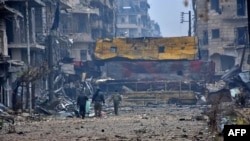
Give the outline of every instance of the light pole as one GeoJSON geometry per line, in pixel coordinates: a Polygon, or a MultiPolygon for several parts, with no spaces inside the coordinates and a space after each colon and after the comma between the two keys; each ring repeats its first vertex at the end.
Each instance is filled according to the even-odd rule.
{"type": "Polygon", "coordinates": [[[189,22],[189,25],[188,36],[191,36],[191,11],[187,12],[189,13],[181,12],[181,23],[188,22],[189,22]],[[184,14],[188,14],[189,16],[189,17],[188,21],[185,21],[184,18],[184,14]]]}

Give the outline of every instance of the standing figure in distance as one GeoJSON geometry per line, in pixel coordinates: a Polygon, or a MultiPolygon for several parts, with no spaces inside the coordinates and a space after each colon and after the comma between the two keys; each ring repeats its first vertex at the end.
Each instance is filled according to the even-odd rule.
{"type": "Polygon", "coordinates": [[[85,118],[86,110],[86,102],[88,101],[88,97],[84,94],[80,94],[77,98],[77,106],[79,106],[79,113],[83,120],[85,118]]]}
{"type": "Polygon", "coordinates": [[[105,103],[104,95],[100,93],[100,89],[98,88],[93,96],[92,101],[93,104],[94,102],[94,109],[96,118],[97,117],[101,117],[102,106],[102,102],[104,105],[105,103]]]}
{"type": "Polygon", "coordinates": [[[115,115],[118,115],[118,111],[119,105],[122,100],[122,95],[121,97],[120,92],[119,94],[117,90],[115,90],[115,94],[113,94],[111,98],[113,101],[113,103],[115,115]]]}

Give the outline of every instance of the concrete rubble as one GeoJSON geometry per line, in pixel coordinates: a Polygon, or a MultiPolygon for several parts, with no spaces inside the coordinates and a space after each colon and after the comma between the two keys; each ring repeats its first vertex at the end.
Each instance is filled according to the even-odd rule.
{"type": "Polygon", "coordinates": [[[87,141],[96,140],[154,140],[185,141],[202,140],[207,141],[212,140],[212,136],[207,125],[208,118],[200,113],[203,111],[198,106],[187,106],[165,105],[161,105],[155,108],[149,107],[125,107],[121,108],[120,115],[118,116],[113,115],[109,110],[104,109],[104,112],[110,114],[106,114],[101,118],[96,118],[88,117],[83,120],[79,118],[67,118],[59,120],[52,116],[42,117],[40,121],[28,120],[23,120],[19,117],[16,121],[15,125],[16,133],[0,133],[0,139],[5,141],[12,140],[58,140],[62,141],[71,140],[89,140],[87,141]]]}

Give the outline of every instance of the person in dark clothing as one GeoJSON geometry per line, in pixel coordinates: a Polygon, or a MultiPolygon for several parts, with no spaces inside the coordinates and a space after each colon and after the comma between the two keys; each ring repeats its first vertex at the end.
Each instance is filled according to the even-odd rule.
{"type": "Polygon", "coordinates": [[[86,110],[86,103],[88,99],[88,97],[84,94],[80,94],[77,99],[77,106],[79,106],[79,113],[83,120],[85,118],[86,110]]]}
{"type": "Polygon", "coordinates": [[[242,93],[240,93],[240,103],[242,107],[245,107],[245,95],[242,91],[242,93]]]}
{"type": "Polygon", "coordinates": [[[100,89],[98,88],[93,96],[92,101],[93,104],[94,102],[94,109],[96,118],[97,117],[101,117],[102,106],[102,102],[104,105],[105,103],[104,95],[100,93],[100,89]]]}
{"type": "Polygon", "coordinates": [[[113,103],[115,115],[118,115],[118,111],[119,105],[122,100],[122,95],[121,97],[120,92],[119,94],[117,90],[115,90],[115,94],[114,95],[113,94],[111,98],[113,101],[113,103]]]}

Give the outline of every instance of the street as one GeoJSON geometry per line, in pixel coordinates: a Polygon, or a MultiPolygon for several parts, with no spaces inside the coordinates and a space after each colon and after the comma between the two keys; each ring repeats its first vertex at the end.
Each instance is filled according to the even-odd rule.
{"type": "Polygon", "coordinates": [[[193,106],[184,106],[180,107],[173,105],[163,105],[165,106],[149,107],[125,107],[120,111],[120,115],[116,116],[111,113],[104,114],[102,118],[88,117],[84,119],[77,118],[43,117],[41,121],[24,120],[23,117],[17,117],[15,125],[15,132],[11,133],[1,133],[0,140],[5,141],[29,141],[33,140],[50,141],[93,141],[97,140],[102,141],[115,141],[119,140],[140,141],[140,140],[145,141],[157,140],[164,141],[207,141],[212,140],[212,137],[207,126],[207,119],[202,117],[200,108],[193,106]],[[203,118],[196,118],[201,117],[203,118]]]}

